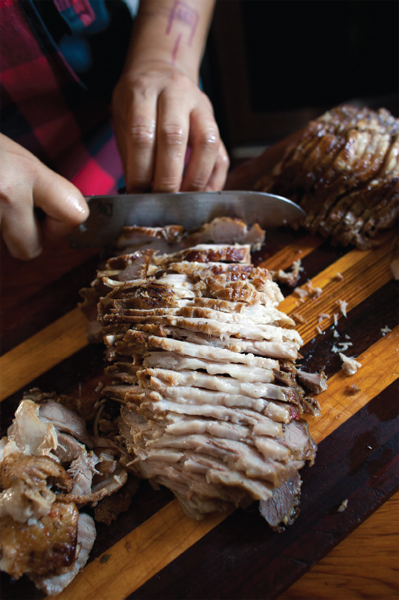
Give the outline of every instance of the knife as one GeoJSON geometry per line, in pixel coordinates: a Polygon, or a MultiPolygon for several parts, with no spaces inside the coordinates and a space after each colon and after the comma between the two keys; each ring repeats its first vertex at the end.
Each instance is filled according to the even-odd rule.
{"type": "Polygon", "coordinates": [[[87,197],[90,213],[88,219],[71,233],[68,239],[70,247],[75,248],[112,245],[120,235],[124,226],[130,225],[154,227],[176,224],[182,226],[188,231],[198,229],[205,223],[217,217],[226,216],[240,218],[249,226],[255,223],[266,229],[274,228],[297,221],[306,215],[298,205],[287,199],[273,194],[249,191],[221,191],[213,192],[163,193],[143,194],[127,194],[111,196],[95,196],[87,197]]]}

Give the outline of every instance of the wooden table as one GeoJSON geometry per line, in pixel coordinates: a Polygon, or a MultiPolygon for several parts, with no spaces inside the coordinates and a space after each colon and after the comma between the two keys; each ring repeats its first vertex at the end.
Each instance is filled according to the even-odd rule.
{"type": "MultiPolygon", "coordinates": [[[[130,509],[108,528],[100,525],[90,564],[61,595],[62,599],[173,598],[345,598],[397,598],[399,593],[398,489],[399,480],[397,431],[399,356],[398,287],[389,270],[390,252],[388,246],[369,252],[331,247],[327,242],[304,232],[279,232],[269,235],[265,250],[254,258],[271,269],[287,267],[300,257],[304,268],[298,285],[304,285],[308,278],[323,290],[320,297],[302,303],[287,287],[281,309],[300,314],[308,321],[297,326],[304,340],[303,355],[305,368],[327,370],[329,389],[319,397],[323,416],[309,419],[310,429],[319,446],[315,466],[303,469],[301,516],[284,534],[272,534],[255,510],[239,511],[198,524],[184,517],[177,503],[166,490],[154,491],[143,481],[130,509]],[[341,373],[339,357],[330,351],[334,341],[344,341],[348,335],[353,345],[346,354],[356,356],[363,366],[351,379],[341,373]],[[341,338],[333,338],[333,312],[339,312],[337,300],[348,301],[348,317],[340,317],[337,329],[341,338]],[[348,384],[354,383],[362,390],[352,394],[348,384]],[[319,313],[329,313],[331,318],[318,322],[319,313]],[[348,499],[346,511],[338,511],[342,501],[348,499]],[[380,330],[386,326],[393,331],[383,335],[380,330]]],[[[2,425],[3,433],[24,391],[38,385],[43,391],[69,392],[79,385],[86,391],[101,372],[103,351],[99,346],[86,346],[85,321],[76,308],[79,289],[92,281],[98,259],[96,250],[73,251],[63,243],[46,247],[44,254],[28,264],[10,258],[3,247],[1,257],[1,371],[2,425]]],[[[1,598],[41,598],[40,594],[26,578],[13,582],[3,573],[1,598]]]]}

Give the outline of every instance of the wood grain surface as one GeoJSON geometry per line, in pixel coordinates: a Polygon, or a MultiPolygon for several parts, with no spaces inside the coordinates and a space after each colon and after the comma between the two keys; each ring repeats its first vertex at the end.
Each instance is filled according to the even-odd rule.
{"type": "MultiPolygon", "coordinates": [[[[303,268],[298,286],[307,289],[308,280],[322,292],[302,302],[290,287],[282,286],[285,298],[280,307],[287,313],[298,315],[306,321],[297,325],[304,342],[302,363],[306,370],[324,369],[328,377],[328,389],[318,397],[322,410],[321,417],[307,419],[318,448],[315,466],[303,470],[301,513],[294,525],[279,535],[271,533],[254,506],[248,511],[239,510],[198,523],[187,518],[169,490],[156,491],[142,481],[129,510],[108,527],[98,523],[98,534],[89,564],[59,597],[64,599],[193,598],[397,598],[399,594],[398,456],[399,344],[398,287],[390,271],[391,250],[389,244],[368,252],[332,247],[327,241],[303,232],[280,231],[268,233],[266,246],[254,256],[255,262],[273,270],[284,269],[300,258],[303,268]],[[331,351],[335,343],[346,341],[353,343],[345,353],[356,358],[363,365],[353,377],[344,376],[338,354],[331,351]],[[348,302],[346,318],[340,311],[339,300],[348,302]],[[344,499],[348,501],[346,511],[337,511],[344,499]],[[356,394],[350,387],[351,382],[360,389],[356,394]],[[338,324],[334,326],[334,313],[338,315],[338,324]]],[[[47,392],[89,394],[102,374],[104,350],[100,345],[87,345],[85,335],[86,322],[76,307],[79,289],[92,281],[99,258],[92,250],[78,253],[58,243],[28,265],[10,258],[2,248],[1,273],[1,326],[0,389],[3,434],[24,391],[36,386],[47,392]]],[[[1,598],[38,598],[43,597],[25,577],[15,582],[1,574],[1,598]]]]}

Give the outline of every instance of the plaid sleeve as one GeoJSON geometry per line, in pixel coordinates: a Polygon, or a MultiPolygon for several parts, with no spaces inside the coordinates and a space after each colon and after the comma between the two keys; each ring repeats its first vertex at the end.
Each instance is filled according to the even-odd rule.
{"type": "MultiPolygon", "coordinates": [[[[108,105],[91,97],[59,51],[30,0],[0,0],[0,70],[1,92],[1,131],[32,152],[48,166],[69,179],[86,195],[114,193],[119,186],[122,176],[122,168],[111,125],[108,105]]],[[[82,16],[81,5],[71,0],[78,12],[82,16]]]]}
{"type": "Polygon", "coordinates": [[[54,3],[60,14],[68,26],[72,34],[80,34],[86,31],[89,33],[97,33],[106,29],[109,25],[110,19],[104,0],[54,0],[54,3]]]}

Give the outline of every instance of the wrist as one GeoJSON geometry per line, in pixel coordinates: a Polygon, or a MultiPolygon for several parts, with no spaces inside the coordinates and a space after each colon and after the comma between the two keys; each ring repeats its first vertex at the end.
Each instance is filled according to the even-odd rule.
{"type": "Polygon", "coordinates": [[[134,61],[125,69],[123,75],[127,77],[127,79],[133,79],[137,76],[142,75],[146,75],[152,72],[156,72],[160,74],[165,74],[175,72],[177,72],[189,79],[197,86],[199,85],[199,72],[189,70],[176,64],[172,64],[167,58],[159,58],[144,57],[140,56],[140,60],[134,61]]]}
{"type": "Polygon", "coordinates": [[[142,66],[146,68],[150,65],[161,64],[180,71],[198,85],[200,64],[213,8],[214,0],[141,0],[139,11],[134,28],[131,44],[125,65],[125,71],[136,71],[142,66]]]}

